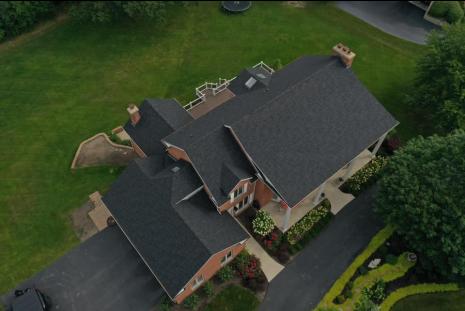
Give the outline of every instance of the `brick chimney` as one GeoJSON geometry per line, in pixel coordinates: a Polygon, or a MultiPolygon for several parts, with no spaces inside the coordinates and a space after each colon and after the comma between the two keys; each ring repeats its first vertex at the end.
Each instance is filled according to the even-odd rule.
{"type": "Polygon", "coordinates": [[[134,126],[138,123],[141,118],[141,116],[139,110],[136,105],[132,104],[127,108],[128,113],[129,113],[132,125],[134,126]]]}
{"type": "Polygon", "coordinates": [[[356,55],[354,52],[353,52],[346,46],[341,43],[339,43],[333,47],[332,50],[334,54],[335,55],[339,56],[339,57],[346,67],[346,68],[350,68],[356,55]]]}

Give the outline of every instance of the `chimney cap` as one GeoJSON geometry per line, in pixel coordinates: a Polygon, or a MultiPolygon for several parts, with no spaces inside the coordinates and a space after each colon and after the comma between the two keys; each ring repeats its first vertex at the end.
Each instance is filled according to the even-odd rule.
{"type": "Polygon", "coordinates": [[[139,110],[137,106],[133,104],[130,104],[127,109],[128,113],[131,115],[137,113],[139,110]]]}
{"type": "Polygon", "coordinates": [[[341,43],[337,43],[332,49],[333,53],[338,56],[341,60],[346,66],[347,68],[351,67],[351,66],[356,55],[355,53],[350,50],[350,48],[341,43]]]}

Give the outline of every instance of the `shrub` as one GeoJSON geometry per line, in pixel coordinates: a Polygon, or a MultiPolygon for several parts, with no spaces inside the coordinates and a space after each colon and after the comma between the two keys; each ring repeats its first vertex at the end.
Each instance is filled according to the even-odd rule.
{"type": "Polygon", "coordinates": [[[463,17],[464,13],[463,9],[458,1],[435,1],[432,6],[429,12],[430,15],[436,17],[440,18],[444,18],[447,22],[452,23],[456,23],[460,21],[463,17]]]}
{"type": "Polygon", "coordinates": [[[274,229],[275,225],[274,221],[269,213],[263,210],[259,210],[255,218],[252,222],[253,229],[255,233],[264,236],[268,235],[274,229]]]}
{"type": "MultiPolygon", "coordinates": [[[[322,204],[314,208],[307,213],[300,221],[295,224],[286,232],[286,236],[288,241],[291,245],[296,243],[303,237],[305,233],[312,230],[315,225],[323,219],[327,217],[330,212],[330,208],[328,208],[326,204],[322,204]]],[[[326,202],[326,200],[322,202],[326,202]]]]}
{"type": "Polygon", "coordinates": [[[461,21],[464,15],[464,11],[462,7],[460,5],[458,1],[451,1],[452,3],[450,4],[448,12],[447,11],[446,18],[447,22],[451,23],[452,24],[457,23],[461,21]]]}
{"type": "Polygon", "coordinates": [[[160,303],[160,310],[163,311],[168,311],[172,309],[173,303],[169,297],[166,294],[162,296],[160,303]]]}
{"type": "Polygon", "coordinates": [[[196,308],[200,301],[200,297],[196,294],[192,294],[184,300],[183,305],[185,308],[190,309],[192,310],[196,308]]]}
{"type": "Polygon", "coordinates": [[[54,13],[55,11],[55,6],[52,1],[0,1],[0,40],[18,35],[28,30],[42,19],[54,13]]]}
{"type": "Polygon", "coordinates": [[[343,184],[342,189],[344,191],[352,194],[356,196],[375,182],[380,175],[383,169],[387,163],[387,158],[380,156],[378,156],[369,163],[364,167],[357,172],[343,184]]]}
{"type": "Polygon", "coordinates": [[[336,298],[336,304],[342,304],[346,301],[346,297],[345,296],[341,294],[342,295],[338,295],[336,298]]]}
{"type": "Polygon", "coordinates": [[[218,277],[224,282],[230,280],[234,277],[234,273],[233,269],[229,266],[226,266],[221,269],[220,269],[218,273],[218,277]]]}
{"type": "Polygon", "coordinates": [[[358,268],[358,272],[362,275],[366,275],[368,273],[368,269],[364,266],[363,265],[358,268]]]}
{"type": "Polygon", "coordinates": [[[374,284],[370,287],[366,287],[362,289],[362,295],[366,296],[368,299],[376,303],[377,304],[381,303],[386,297],[386,293],[385,292],[386,286],[385,282],[381,279],[377,280],[376,280],[374,284]]]}
{"type": "Polygon", "coordinates": [[[387,263],[391,265],[395,265],[397,263],[398,259],[398,257],[394,255],[390,254],[388,254],[385,259],[386,263],[387,263]]]}
{"type": "Polygon", "coordinates": [[[365,295],[361,295],[360,299],[355,305],[354,311],[378,311],[378,306],[365,295]]]}
{"type": "Polygon", "coordinates": [[[119,18],[144,19],[148,19],[160,22],[164,22],[166,20],[167,10],[168,7],[181,2],[173,1],[76,1],[72,3],[69,12],[72,17],[82,21],[88,21],[100,23],[105,23],[119,18]]]}
{"type": "Polygon", "coordinates": [[[212,297],[214,294],[214,286],[212,282],[211,281],[207,281],[204,286],[203,289],[204,292],[207,297],[212,297]]]}

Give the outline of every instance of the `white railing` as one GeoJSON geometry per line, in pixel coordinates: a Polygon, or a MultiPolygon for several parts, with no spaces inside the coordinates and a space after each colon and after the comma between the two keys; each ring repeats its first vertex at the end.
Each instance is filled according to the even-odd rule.
{"type": "MultiPolygon", "coordinates": [[[[205,102],[207,96],[211,95],[215,96],[227,88],[232,80],[233,80],[237,77],[234,77],[228,80],[228,79],[219,78],[219,80],[217,83],[213,82],[206,82],[195,89],[195,93],[197,97],[186,105],[183,107],[188,111],[201,103],[205,102]]],[[[253,66],[253,68],[259,67],[271,74],[275,73],[273,69],[262,61],[253,66]]]]}
{"type": "Polygon", "coordinates": [[[255,68],[259,67],[263,69],[271,74],[275,73],[274,72],[274,69],[269,66],[262,61],[253,66],[253,68],[255,68]]]}

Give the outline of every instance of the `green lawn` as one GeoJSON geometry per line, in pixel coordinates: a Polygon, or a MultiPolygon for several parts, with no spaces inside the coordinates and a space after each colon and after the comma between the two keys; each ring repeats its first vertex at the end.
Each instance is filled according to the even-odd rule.
{"type": "Polygon", "coordinates": [[[452,292],[436,293],[416,295],[408,297],[398,302],[394,306],[391,310],[394,311],[414,311],[418,310],[425,311],[441,311],[445,310],[450,311],[461,311],[465,310],[465,289],[460,291],[452,292]]]}
{"type": "Polygon", "coordinates": [[[100,131],[107,131],[125,121],[127,117],[125,109],[129,103],[139,103],[144,97],[175,97],[185,103],[192,98],[193,88],[206,80],[233,76],[243,68],[263,60],[270,63],[279,58],[284,64],[303,54],[329,54],[333,43],[344,42],[358,54],[353,67],[360,78],[387,108],[401,121],[400,133],[404,139],[425,131],[420,125],[419,116],[402,105],[402,93],[411,85],[415,60],[421,51],[421,47],[392,37],[327,4],[314,4],[305,9],[291,8],[278,3],[272,4],[255,2],[251,10],[241,15],[228,16],[220,12],[217,3],[175,10],[165,26],[160,27],[153,23],[122,22],[110,25],[82,25],[68,21],[38,37],[0,51],[0,250],[0,292],[5,291],[48,264],[78,243],[70,227],[69,212],[81,205],[92,191],[106,189],[116,177],[106,168],[81,170],[73,173],[69,168],[78,143],[100,131]]]}
{"type": "Polygon", "coordinates": [[[259,302],[254,293],[247,289],[236,285],[229,285],[216,296],[206,307],[203,311],[253,311],[258,308],[259,302]]]}

